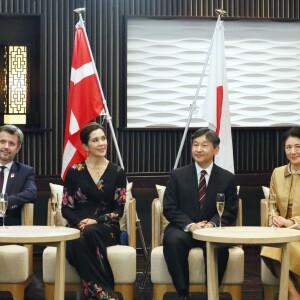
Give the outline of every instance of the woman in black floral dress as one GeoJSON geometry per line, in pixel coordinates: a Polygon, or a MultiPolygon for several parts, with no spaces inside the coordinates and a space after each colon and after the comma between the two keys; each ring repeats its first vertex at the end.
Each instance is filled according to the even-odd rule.
{"type": "Polygon", "coordinates": [[[114,290],[114,277],[107,256],[107,247],[118,244],[120,235],[119,220],[123,214],[126,197],[126,175],[124,170],[106,159],[107,147],[107,141],[105,132],[103,127],[97,123],[91,122],[86,125],[80,132],[80,138],[84,148],[88,153],[87,159],[83,162],[70,167],[65,178],[65,183],[62,208],[63,217],[68,221],[70,227],[78,228],[81,232],[81,238],[67,242],[67,248],[66,253],[68,261],[75,267],[82,281],[83,293],[87,299],[119,299],[114,290]]]}

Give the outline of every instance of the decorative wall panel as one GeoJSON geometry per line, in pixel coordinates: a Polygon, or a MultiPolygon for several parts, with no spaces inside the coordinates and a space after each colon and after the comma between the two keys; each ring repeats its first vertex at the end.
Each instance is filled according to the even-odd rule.
{"type": "MultiPolygon", "coordinates": [[[[191,121],[190,127],[207,126],[207,122],[199,118],[202,104],[205,98],[207,86],[207,78],[210,71],[209,64],[204,72],[208,51],[216,24],[215,20],[206,21],[202,19],[179,19],[129,18],[127,34],[127,126],[140,128],[147,127],[185,127],[202,72],[204,76],[197,99],[197,109],[191,121]]],[[[287,126],[300,123],[300,103],[299,99],[300,81],[300,45],[299,34],[300,22],[284,23],[256,21],[223,21],[225,29],[225,49],[224,49],[226,60],[231,119],[231,126],[236,127],[287,126]]]]}

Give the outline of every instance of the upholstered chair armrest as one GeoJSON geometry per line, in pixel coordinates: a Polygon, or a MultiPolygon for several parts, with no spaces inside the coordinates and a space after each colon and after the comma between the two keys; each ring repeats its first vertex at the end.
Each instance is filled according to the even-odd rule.
{"type": "Polygon", "coordinates": [[[51,196],[48,200],[47,217],[47,226],[53,226],[55,221],[55,225],[58,226],[60,226],[65,227],[67,224],[68,223],[66,219],[63,218],[61,211],[61,202],[59,201],[58,205],[58,209],[56,213],[55,220],[54,219],[53,210],[52,212],[51,203],[51,196]]]}
{"type": "Polygon", "coordinates": [[[27,203],[25,204],[24,204],[21,210],[21,224],[24,225],[33,225],[33,220],[34,204],[32,203],[27,203]]]}
{"type": "Polygon", "coordinates": [[[47,211],[47,226],[49,226],[54,225],[51,223],[53,223],[52,219],[52,215],[51,202],[51,198],[48,198],[47,211]]]}
{"type": "Polygon", "coordinates": [[[261,199],[260,204],[260,218],[261,226],[269,226],[268,221],[268,203],[266,199],[261,199]]]}
{"type": "Polygon", "coordinates": [[[157,198],[153,200],[152,205],[152,248],[154,248],[160,246],[161,232],[161,219],[162,205],[159,199],[160,198],[157,198]]]}
{"type": "Polygon", "coordinates": [[[237,215],[236,226],[242,226],[243,223],[242,220],[243,222],[242,218],[243,220],[242,215],[242,199],[239,198],[238,214],[237,215]]]}
{"type": "Polygon", "coordinates": [[[127,212],[126,221],[128,237],[128,245],[134,248],[136,248],[136,217],[137,219],[136,210],[136,199],[133,198],[128,201],[128,205],[127,212]]]}

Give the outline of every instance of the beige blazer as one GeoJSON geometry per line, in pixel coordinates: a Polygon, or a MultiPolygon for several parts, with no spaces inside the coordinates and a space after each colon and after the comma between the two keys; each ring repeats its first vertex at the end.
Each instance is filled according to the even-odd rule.
{"type": "MultiPolygon", "coordinates": [[[[274,169],[271,179],[270,186],[270,193],[276,194],[277,200],[278,214],[286,218],[287,218],[287,212],[289,200],[292,202],[292,214],[290,218],[296,222],[300,222],[300,175],[293,175],[289,173],[288,164],[274,169]]],[[[300,275],[300,262],[299,258],[300,252],[300,242],[290,242],[289,252],[290,262],[289,261],[290,270],[296,274],[300,275]]],[[[281,260],[281,249],[270,247],[263,247],[261,254],[262,256],[271,258],[280,262],[281,260]]]]}

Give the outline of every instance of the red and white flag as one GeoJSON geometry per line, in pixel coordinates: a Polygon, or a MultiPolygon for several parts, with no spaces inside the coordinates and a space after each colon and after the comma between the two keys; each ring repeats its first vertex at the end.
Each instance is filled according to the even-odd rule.
{"type": "Polygon", "coordinates": [[[80,24],[77,24],[75,31],[74,47],[73,52],[69,94],[66,122],[64,143],[64,147],[61,176],[64,180],[67,171],[70,166],[85,159],[87,154],[82,145],[80,138],[80,131],[83,126],[100,115],[104,107],[103,103],[102,92],[97,75],[97,71],[95,65],[89,45],[85,30],[80,24]]]}
{"type": "Polygon", "coordinates": [[[217,25],[213,37],[213,42],[210,60],[210,71],[207,88],[206,98],[202,107],[202,119],[206,120],[209,124],[209,128],[216,131],[221,140],[219,152],[215,159],[215,163],[221,167],[234,173],[234,167],[233,152],[231,130],[230,115],[228,94],[226,70],[224,47],[224,28],[223,23],[221,20],[217,25]]]}

